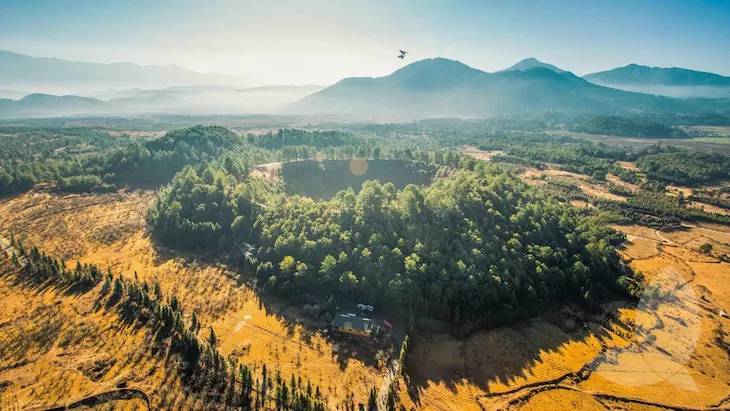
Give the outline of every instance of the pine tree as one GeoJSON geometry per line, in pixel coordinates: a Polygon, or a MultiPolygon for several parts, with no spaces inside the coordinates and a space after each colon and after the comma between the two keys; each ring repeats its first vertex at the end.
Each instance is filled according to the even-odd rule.
{"type": "Polygon", "coordinates": [[[370,411],[377,411],[377,394],[375,389],[376,388],[372,387],[369,393],[367,406],[367,410],[370,411]]]}
{"type": "Polygon", "coordinates": [[[195,311],[193,311],[191,317],[191,330],[194,334],[199,329],[200,325],[196,314],[195,311]]]}
{"type": "Polygon", "coordinates": [[[217,343],[217,338],[212,327],[210,327],[209,330],[209,334],[208,341],[207,341],[212,350],[216,349],[217,343]]]}

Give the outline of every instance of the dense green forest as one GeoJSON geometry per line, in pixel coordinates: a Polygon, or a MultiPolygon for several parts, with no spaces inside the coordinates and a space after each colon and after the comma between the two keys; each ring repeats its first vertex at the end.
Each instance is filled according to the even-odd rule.
{"type": "Polygon", "coordinates": [[[269,132],[261,135],[251,134],[247,134],[247,141],[256,146],[273,150],[288,146],[310,146],[318,148],[351,145],[357,145],[361,143],[362,139],[350,133],[338,131],[310,131],[299,129],[280,129],[275,132],[269,132]]]}
{"type": "MultiPolygon", "coordinates": [[[[105,155],[111,151],[118,150],[132,143],[131,139],[126,136],[113,137],[106,132],[83,128],[50,128],[46,129],[32,128],[13,127],[0,129],[0,195],[26,191],[41,181],[57,181],[64,177],[85,174],[81,159],[105,155]]],[[[80,181],[68,181],[67,186],[76,186],[80,181]]]]}
{"type": "Polygon", "coordinates": [[[452,323],[456,332],[533,315],[556,301],[573,301],[590,305],[614,293],[624,293],[627,283],[614,247],[622,237],[581,217],[575,210],[528,186],[500,167],[465,159],[457,169],[426,187],[408,185],[399,191],[393,183],[365,182],[359,193],[347,188],[328,201],[317,201],[307,197],[280,195],[253,178],[238,179],[214,163],[198,170],[190,166],[177,175],[160,196],[148,217],[154,233],[170,244],[190,248],[210,248],[241,252],[244,242],[255,244],[259,251],[256,256],[243,259],[245,268],[255,271],[259,286],[279,295],[326,310],[329,305],[362,299],[420,318],[438,318],[452,323]]]}
{"type": "Polygon", "coordinates": [[[642,118],[635,118],[615,116],[591,116],[579,120],[570,127],[574,130],[587,133],[648,138],[682,138],[687,136],[682,130],[660,122],[642,118]]]}
{"type": "Polygon", "coordinates": [[[651,179],[683,185],[693,186],[715,180],[730,178],[730,157],[714,153],[705,153],[674,150],[643,156],[638,160],[638,166],[647,173],[647,177],[651,179]]]}
{"type": "Polygon", "coordinates": [[[398,192],[391,183],[366,182],[358,195],[350,190],[341,192],[331,201],[319,202],[299,197],[291,197],[260,214],[256,222],[257,244],[262,247],[257,268],[258,279],[265,287],[292,298],[322,302],[334,297],[337,301],[363,299],[388,307],[408,309],[410,313],[450,321],[458,331],[503,322],[534,314],[555,301],[575,301],[591,304],[622,288],[621,267],[613,246],[621,240],[618,235],[582,219],[569,207],[540,194],[497,167],[477,166],[475,170],[460,170],[424,188],[411,185],[398,192]]]}
{"type": "Polygon", "coordinates": [[[174,175],[186,165],[217,158],[224,152],[236,153],[244,159],[266,160],[272,156],[270,151],[256,148],[245,143],[244,139],[226,128],[217,126],[196,126],[190,128],[172,131],[157,139],[136,139],[122,138],[117,142],[111,143],[116,137],[89,131],[64,139],[30,138],[38,143],[26,147],[19,143],[20,137],[12,137],[14,143],[8,153],[3,155],[0,165],[0,195],[24,191],[41,181],[55,182],[61,191],[105,191],[113,189],[118,185],[152,186],[169,182],[174,175]],[[71,155],[72,150],[78,152],[84,146],[87,150],[71,155]],[[63,145],[67,140],[70,145],[63,145]],[[40,155],[34,154],[42,150],[40,155]]]}
{"type": "Polygon", "coordinates": [[[253,178],[247,178],[243,172],[246,167],[231,157],[225,157],[220,163],[188,166],[175,176],[172,182],[160,192],[158,200],[150,211],[148,217],[154,235],[168,244],[187,249],[209,248],[214,247],[224,249],[251,239],[253,222],[267,199],[278,191],[278,187],[272,186],[266,181],[253,178]]]}

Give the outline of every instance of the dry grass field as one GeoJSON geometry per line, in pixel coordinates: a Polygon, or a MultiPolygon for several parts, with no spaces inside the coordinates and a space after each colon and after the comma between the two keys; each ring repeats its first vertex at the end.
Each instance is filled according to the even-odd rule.
{"type": "MultiPolygon", "coordinates": [[[[212,326],[218,337],[221,351],[259,369],[262,364],[281,370],[283,377],[288,378],[293,373],[318,384],[333,409],[351,390],[355,395],[355,401],[366,402],[369,388],[380,385],[383,371],[376,362],[359,358],[356,348],[338,345],[319,329],[302,325],[284,315],[289,307],[264,302],[249,288],[235,279],[238,274],[201,256],[186,255],[157,247],[146,233],[144,215],[154,199],[154,193],[145,191],[91,196],[72,195],[62,196],[44,192],[34,192],[4,200],[0,205],[0,231],[6,238],[11,232],[26,244],[38,246],[50,254],[64,258],[68,262],[80,261],[108,267],[128,278],[151,283],[158,282],[165,295],[176,295],[187,312],[195,311],[202,324],[206,337],[208,327],[212,326]]],[[[39,403],[54,404],[75,400],[79,396],[114,385],[106,380],[99,382],[82,378],[59,380],[51,372],[64,372],[68,362],[54,362],[58,339],[51,339],[48,344],[46,357],[26,357],[0,367],[0,384],[4,397],[16,391],[23,404],[39,403]],[[41,389],[36,385],[55,381],[55,388],[41,389]],[[54,368],[44,367],[45,362],[57,364],[54,368]]],[[[55,310],[64,310],[63,300],[54,295],[24,294],[12,284],[3,283],[5,293],[21,306],[28,299],[33,305],[62,300],[49,306],[55,310]]],[[[136,357],[146,355],[130,334],[122,339],[89,337],[93,341],[107,344],[109,350],[123,345],[123,352],[136,357]]],[[[80,320],[105,333],[112,333],[108,325],[114,319],[107,314],[88,315],[80,308],[70,308],[80,320]]],[[[155,378],[139,385],[155,404],[161,389],[155,378]]],[[[154,369],[164,373],[165,367],[148,358],[140,358],[137,366],[149,373],[154,369]]],[[[12,315],[4,316],[0,333],[23,326],[23,320],[14,321],[12,315]]],[[[72,332],[72,322],[58,320],[52,332],[59,335],[72,332]]],[[[97,352],[91,347],[82,351],[85,355],[114,356],[118,353],[97,352]]],[[[15,344],[23,344],[21,334],[12,334],[15,344]]],[[[69,296],[68,305],[83,304],[69,296]]],[[[32,325],[37,317],[26,320],[32,325]]]]}
{"type": "Polygon", "coordinates": [[[540,317],[520,324],[477,333],[464,340],[458,340],[448,335],[428,335],[418,339],[411,351],[407,370],[413,390],[404,392],[404,401],[425,409],[448,409],[447,404],[459,404],[461,409],[544,409],[548,407],[559,409],[668,409],[685,406],[690,409],[723,408],[730,406],[730,319],[720,314],[730,309],[730,264],[698,252],[695,245],[698,238],[711,238],[728,246],[730,227],[690,228],[680,234],[661,233],[653,239],[644,227],[617,227],[629,235],[628,244],[621,252],[632,267],[644,273],[649,281],[669,295],[659,300],[612,304],[601,315],[584,316],[565,308],[559,316],[540,317]]]}
{"type": "MultiPolygon", "coordinates": [[[[159,408],[163,400],[168,404],[193,405],[193,400],[185,397],[176,373],[165,363],[164,356],[152,350],[149,335],[145,329],[125,326],[116,313],[95,308],[95,291],[80,295],[70,294],[58,289],[33,287],[18,280],[8,259],[4,256],[0,276],[0,300],[4,302],[0,314],[0,384],[3,388],[0,406],[2,410],[41,409],[65,405],[93,395],[126,388],[134,388],[147,393],[153,407],[159,408]]],[[[147,408],[141,399],[130,399],[109,403],[114,409],[133,410],[147,408]]]]}

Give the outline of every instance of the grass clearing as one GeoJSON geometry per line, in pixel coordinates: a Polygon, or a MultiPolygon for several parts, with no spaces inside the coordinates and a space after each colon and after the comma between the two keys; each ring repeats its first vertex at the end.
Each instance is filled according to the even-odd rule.
{"type": "Polygon", "coordinates": [[[316,199],[330,199],[339,191],[352,188],[356,193],[360,191],[363,182],[370,180],[378,180],[383,183],[392,182],[397,189],[401,189],[409,184],[422,185],[430,184],[436,171],[434,167],[423,163],[400,160],[375,160],[353,159],[349,160],[328,160],[322,161],[310,160],[282,163],[280,174],[288,194],[304,195],[316,199]]]}

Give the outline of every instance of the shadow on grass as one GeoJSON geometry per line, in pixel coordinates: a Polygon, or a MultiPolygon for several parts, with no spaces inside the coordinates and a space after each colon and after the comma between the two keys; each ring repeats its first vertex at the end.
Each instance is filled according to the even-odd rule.
{"type": "Polygon", "coordinates": [[[238,270],[235,258],[215,251],[179,251],[162,244],[152,236],[153,260],[156,265],[160,265],[170,260],[174,260],[182,266],[202,268],[209,266],[223,268],[225,272],[229,273],[228,277],[238,285],[244,285],[253,290],[260,307],[267,316],[272,316],[283,325],[286,332],[282,333],[249,323],[248,326],[260,332],[275,336],[294,345],[323,354],[328,355],[337,362],[341,370],[345,370],[350,360],[357,360],[370,367],[378,367],[377,352],[392,349],[392,345],[385,342],[376,343],[370,339],[339,334],[333,334],[327,321],[312,319],[302,313],[301,306],[266,292],[257,287],[254,275],[238,270]],[[324,347],[313,343],[313,337],[317,334],[321,335],[332,349],[324,353],[324,347]]]}
{"type": "Polygon", "coordinates": [[[456,338],[446,334],[418,334],[413,337],[405,368],[407,376],[407,388],[410,396],[419,406],[421,393],[431,384],[440,384],[456,394],[458,385],[466,383],[479,387],[484,393],[474,395],[482,397],[499,396],[531,386],[585,379],[594,369],[593,359],[600,357],[605,349],[604,342],[616,336],[610,331],[611,325],[631,334],[632,327],[617,319],[619,310],[626,307],[636,307],[636,302],[626,301],[616,301],[604,304],[602,311],[591,314],[578,307],[568,306],[542,314],[535,318],[517,322],[513,324],[476,332],[464,338],[456,338]],[[549,355],[557,353],[573,344],[588,343],[594,337],[601,345],[599,352],[580,367],[571,369],[551,359],[549,355]],[[544,366],[552,372],[542,378],[533,374],[536,366],[544,366]],[[498,389],[490,390],[496,385],[502,385],[498,389]]]}

